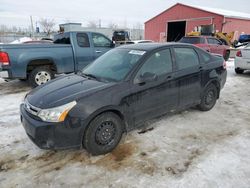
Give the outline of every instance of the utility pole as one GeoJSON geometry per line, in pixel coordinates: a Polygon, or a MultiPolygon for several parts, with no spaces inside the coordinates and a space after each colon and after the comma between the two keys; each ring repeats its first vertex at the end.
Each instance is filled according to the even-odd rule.
{"type": "Polygon", "coordinates": [[[101,19],[99,19],[99,28],[101,28],[101,19]]]}
{"type": "Polygon", "coordinates": [[[33,21],[32,16],[30,16],[31,26],[31,38],[33,38],[34,32],[33,21]]]}

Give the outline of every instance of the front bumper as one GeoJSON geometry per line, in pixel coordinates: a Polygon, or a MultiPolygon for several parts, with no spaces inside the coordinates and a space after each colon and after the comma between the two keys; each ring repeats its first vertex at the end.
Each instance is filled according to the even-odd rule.
{"type": "Polygon", "coordinates": [[[40,120],[39,120],[25,110],[24,104],[21,104],[20,108],[21,116],[21,121],[26,132],[29,137],[39,148],[44,149],[60,149],[77,148],[81,148],[82,146],[82,142],[83,132],[82,128],[81,123],[82,122],[77,119],[73,118],[66,118],[65,122],[55,123],[44,122],[40,120]]]}

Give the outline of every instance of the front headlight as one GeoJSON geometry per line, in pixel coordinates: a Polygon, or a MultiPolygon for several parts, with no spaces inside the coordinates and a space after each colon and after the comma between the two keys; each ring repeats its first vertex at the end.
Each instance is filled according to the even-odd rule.
{"type": "Polygon", "coordinates": [[[76,101],[74,101],[69,103],[68,103],[64,105],[53,108],[45,109],[40,110],[38,114],[38,115],[43,121],[50,122],[60,122],[64,121],[69,111],[77,104],[76,101]]]}

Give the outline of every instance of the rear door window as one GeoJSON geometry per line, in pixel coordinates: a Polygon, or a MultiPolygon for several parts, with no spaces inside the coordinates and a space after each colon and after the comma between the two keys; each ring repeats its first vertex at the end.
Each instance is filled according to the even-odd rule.
{"type": "Polygon", "coordinates": [[[199,60],[198,55],[194,49],[190,48],[181,47],[179,48],[174,48],[175,56],[178,70],[181,70],[197,66],[198,64],[199,66],[199,60]]]}
{"type": "Polygon", "coordinates": [[[77,36],[77,42],[80,47],[90,47],[89,39],[87,34],[85,33],[78,33],[77,36]]]}
{"type": "Polygon", "coordinates": [[[211,55],[207,52],[202,49],[197,49],[195,50],[199,52],[198,53],[203,61],[205,63],[206,63],[210,62],[211,58],[211,55]]]}

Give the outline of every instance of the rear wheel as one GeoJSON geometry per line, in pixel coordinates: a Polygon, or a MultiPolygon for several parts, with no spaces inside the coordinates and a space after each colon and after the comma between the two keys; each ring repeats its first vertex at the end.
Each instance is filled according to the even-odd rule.
{"type": "Polygon", "coordinates": [[[239,68],[236,68],[235,70],[236,74],[243,74],[244,70],[239,68]]]}
{"type": "Polygon", "coordinates": [[[216,103],[217,98],[218,94],[218,91],[215,85],[213,84],[211,84],[207,86],[205,90],[201,99],[201,103],[198,105],[200,106],[198,106],[201,111],[208,111],[212,109],[216,103]]]}
{"type": "Polygon", "coordinates": [[[38,67],[32,70],[29,76],[29,82],[32,87],[36,87],[40,85],[44,84],[54,78],[54,74],[53,71],[48,68],[50,67],[44,66],[40,66],[42,67],[38,67]]]}
{"type": "Polygon", "coordinates": [[[122,121],[119,116],[111,112],[107,112],[97,116],[89,125],[86,130],[85,133],[83,140],[83,144],[87,151],[93,155],[98,155],[105,154],[113,150],[118,144],[121,138],[123,131],[123,125],[122,121]]]}

